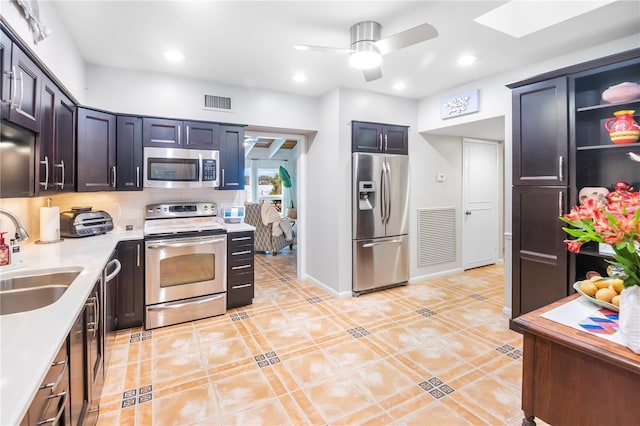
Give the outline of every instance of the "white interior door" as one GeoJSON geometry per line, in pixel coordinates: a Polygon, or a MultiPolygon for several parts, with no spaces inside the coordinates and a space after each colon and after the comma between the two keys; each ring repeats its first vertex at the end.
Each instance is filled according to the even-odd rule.
{"type": "Polygon", "coordinates": [[[496,263],[498,252],[499,214],[498,208],[499,200],[499,163],[498,142],[469,139],[465,138],[463,142],[463,191],[462,246],[462,266],[464,270],[496,263]]]}

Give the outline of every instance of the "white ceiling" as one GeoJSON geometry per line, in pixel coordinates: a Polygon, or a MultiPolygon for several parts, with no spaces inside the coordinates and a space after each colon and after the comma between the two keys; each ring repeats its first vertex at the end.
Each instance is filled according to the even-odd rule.
{"type": "MultiPolygon", "coordinates": [[[[506,2],[502,1],[253,1],[55,1],[56,7],[82,57],[89,63],[128,69],[166,73],[245,87],[263,88],[304,95],[319,96],[337,87],[361,89],[418,99],[481,78],[640,32],[640,2],[636,0],[618,1],[562,23],[520,38],[515,38],[474,22],[475,18],[506,2]],[[348,67],[348,56],[334,53],[296,51],[291,48],[295,43],[348,48],[350,26],[363,20],[375,20],[382,24],[382,38],[425,22],[432,24],[439,31],[439,37],[386,55],[383,62],[383,79],[366,83],[360,71],[348,67]],[[180,64],[167,64],[161,53],[168,48],[181,49],[186,59],[180,64]],[[456,64],[457,56],[470,52],[478,57],[477,65],[463,69],[456,64]],[[309,77],[304,84],[295,83],[291,76],[296,72],[303,72],[309,77]],[[399,92],[391,87],[397,81],[404,81],[407,88],[399,92]]],[[[539,1],[540,7],[552,14],[555,2],[539,1]]]]}

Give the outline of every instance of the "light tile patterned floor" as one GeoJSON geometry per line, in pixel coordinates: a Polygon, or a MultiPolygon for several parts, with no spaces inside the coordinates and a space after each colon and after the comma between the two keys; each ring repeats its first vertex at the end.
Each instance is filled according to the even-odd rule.
{"type": "Polygon", "coordinates": [[[225,315],[150,331],[140,329],[122,330],[115,338],[100,406],[99,425],[447,425],[519,425],[522,417],[520,403],[522,339],[508,328],[508,318],[502,314],[504,269],[500,264],[339,301],[310,283],[296,279],[295,253],[286,249],[277,256],[256,255],[256,296],[252,305],[232,310],[225,315]]]}

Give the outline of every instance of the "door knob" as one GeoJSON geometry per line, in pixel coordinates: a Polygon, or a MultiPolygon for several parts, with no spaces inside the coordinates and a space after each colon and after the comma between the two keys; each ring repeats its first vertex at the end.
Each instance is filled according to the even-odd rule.
{"type": "Polygon", "coordinates": [[[467,215],[467,216],[472,214],[472,212],[468,210],[466,212],[465,210],[465,215],[467,215]]]}

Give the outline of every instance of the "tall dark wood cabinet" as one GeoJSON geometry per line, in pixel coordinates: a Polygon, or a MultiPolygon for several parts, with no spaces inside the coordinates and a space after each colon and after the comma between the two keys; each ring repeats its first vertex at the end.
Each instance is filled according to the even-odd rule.
{"type": "Polygon", "coordinates": [[[76,132],[76,106],[48,77],[43,77],[41,95],[41,111],[40,116],[41,124],[37,142],[39,153],[38,184],[36,188],[41,195],[45,194],[63,192],[73,192],[76,188],[75,182],[76,132]]]}
{"type": "Polygon", "coordinates": [[[117,247],[117,257],[121,264],[121,270],[117,277],[117,290],[115,316],[116,316],[115,329],[121,329],[142,326],[143,322],[144,306],[144,240],[120,241],[117,247]]]}
{"type": "Polygon", "coordinates": [[[513,189],[512,204],[513,224],[512,313],[514,317],[550,303],[568,294],[567,266],[567,255],[561,223],[557,218],[566,210],[568,191],[568,140],[567,89],[566,76],[522,86],[512,91],[513,121],[513,189]]]}
{"type": "Polygon", "coordinates": [[[116,152],[116,162],[117,166],[116,179],[116,187],[118,191],[142,191],[143,187],[142,183],[143,177],[143,153],[142,130],[142,118],[133,116],[117,116],[117,123],[116,152]]]}
{"type": "Polygon", "coordinates": [[[400,154],[404,155],[408,154],[408,127],[396,125],[366,122],[356,121],[352,121],[352,152],[366,152],[377,153],[400,154]]]}
{"type": "MultiPolygon", "coordinates": [[[[602,92],[611,86],[627,81],[636,81],[640,75],[640,48],[629,51],[573,66],[509,85],[512,90],[513,122],[513,200],[512,297],[512,317],[516,317],[560,299],[573,292],[572,286],[575,281],[584,278],[587,271],[597,270],[604,274],[606,269],[606,255],[599,254],[597,248],[586,244],[578,255],[570,254],[564,241],[570,237],[562,230],[563,224],[558,218],[578,203],[578,193],[582,187],[605,187],[612,191],[616,181],[625,181],[638,188],[640,184],[640,166],[627,158],[627,152],[634,151],[640,154],[640,144],[613,145],[603,124],[615,111],[627,109],[640,109],[640,99],[609,105],[601,99],[602,92]]],[[[640,115],[635,113],[636,122],[640,120],[640,115]]]]}
{"type": "Polygon", "coordinates": [[[84,108],[78,108],[77,140],[77,192],[102,191],[114,191],[117,185],[116,162],[116,115],[84,108]]]}
{"type": "Polygon", "coordinates": [[[224,190],[244,190],[244,126],[221,125],[220,129],[220,184],[219,189],[224,190]]]}

